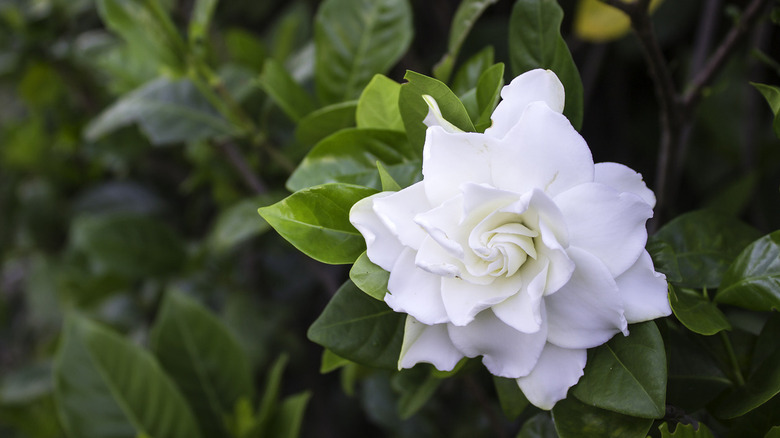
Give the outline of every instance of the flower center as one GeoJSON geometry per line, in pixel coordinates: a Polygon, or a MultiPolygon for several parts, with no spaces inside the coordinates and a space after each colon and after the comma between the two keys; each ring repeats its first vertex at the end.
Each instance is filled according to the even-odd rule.
{"type": "MultiPolygon", "coordinates": [[[[529,257],[536,259],[537,255],[534,238],[540,236],[538,232],[519,222],[508,222],[502,221],[497,224],[492,220],[488,219],[478,225],[472,232],[469,238],[469,246],[481,262],[479,267],[475,266],[471,273],[475,275],[506,276],[512,276],[522,267],[529,257]]],[[[515,220],[520,219],[514,216],[515,220]]]]}

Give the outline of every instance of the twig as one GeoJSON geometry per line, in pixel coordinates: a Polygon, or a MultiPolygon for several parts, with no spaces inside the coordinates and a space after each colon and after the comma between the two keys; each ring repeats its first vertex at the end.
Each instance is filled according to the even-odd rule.
{"type": "Polygon", "coordinates": [[[238,148],[232,142],[221,142],[216,144],[223,152],[230,163],[237,171],[246,185],[257,194],[263,194],[267,192],[267,189],[264,183],[257,177],[249,166],[238,148]]]}

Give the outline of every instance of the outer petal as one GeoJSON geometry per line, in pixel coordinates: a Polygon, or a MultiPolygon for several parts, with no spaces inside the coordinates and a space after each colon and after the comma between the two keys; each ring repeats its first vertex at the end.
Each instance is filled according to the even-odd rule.
{"type": "Polygon", "coordinates": [[[550,196],[554,196],[576,185],[593,181],[594,167],[591,153],[584,140],[563,115],[552,110],[544,102],[534,102],[527,106],[516,126],[503,138],[501,145],[490,154],[494,184],[497,188],[520,193],[524,193],[536,188],[545,192],[550,196]]]}
{"type": "Polygon", "coordinates": [[[451,371],[464,355],[451,343],[446,324],[426,325],[418,321],[411,316],[407,316],[402,347],[398,365],[399,370],[403,368],[410,368],[420,362],[432,363],[440,371],[451,371]]]}
{"type": "Polygon", "coordinates": [[[562,114],[565,98],[564,88],[557,76],[551,70],[535,69],[522,74],[514,79],[506,86],[502,88],[501,93],[502,100],[495,109],[491,117],[493,125],[485,131],[485,135],[502,138],[513,128],[518,121],[520,116],[528,104],[537,101],[543,101],[554,111],[562,114]]]}
{"type": "Polygon", "coordinates": [[[624,316],[622,302],[614,279],[601,261],[587,252],[575,247],[569,247],[568,252],[570,257],[575,263],[576,267],[569,282],[554,294],[545,297],[548,325],[548,341],[560,347],[577,349],[594,347],[603,344],[615,334],[622,331],[627,335],[627,323],[624,316]]]}
{"type": "Polygon", "coordinates": [[[468,357],[483,356],[483,363],[492,374],[503,377],[514,378],[527,375],[534,367],[544,346],[548,327],[543,323],[539,331],[532,334],[522,333],[505,324],[489,310],[479,314],[469,326],[459,327],[448,323],[448,331],[453,344],[468,357]]]}
{"type": "Polygon", "coordinates": [[[429,108],[428,112],[423,122],[427,127],[439,126],[449,133],[453,133],[464,132],[448,121],[444,118],[436,101],[431,95],[422,95],[423,98],[429,108]]]}
{"type": "Polygon", "coordinates": [[[458,326],[464,326],[471,323],[475,316],[485,309],[498,303],[519,292],[523,283],[523,278],[518,275],[508,277],[498,277],[489,284],[475,284],[461,278],[442,278],[442,300],[448,316],[451,323],[458,326]]]}
{"type": "Polygon", "coordinates": [[[651,208],[655,206],[656,200],[654,193],[648,188],[643,180],[641,175],[630,168],[621,164],[609,162],[595,164],[595,181],[609,186],[620,192],[624,192],[633,193],[640,197],[651,206],[651,208]]]}
{"type": "Polygon", "coordinates": [[[422,270],[415,265],[415,252],[407,247],[400,255],[390,274],[388,285],[389,294],[385,294],[385,302],[395,311],[401,313],[407,313],[423,323],[428,325],[437,324],[449,321],[441,296],[441,277],[422,270]]]}
{"type": "Polygon", "coordinates": [[[563,213],[570,232],[570,245],[582,248],[601,259],[615,277],[621,274],[635,263],[644,248],[647,241],[646,220],[652,216],[652,210],[646,202],[632,193],[621,193],[603,184],[591,183],[577,186],[557,196],[554,200],[563,213]]]}
{"type": "Polygon", "coordinates": [[[490,159],[495,142],[493,138],[477,133],[449,133],[439,126],[435,126],[427,129],[423,155],[422,172],[424,176],[426,194],[433,205],[439,205],[448,199],[457,195],[460,191],[459,186],[464,182],[483,183],[491,183],[490,159]]]}
{"type": "Polygon", "coordinates": [[[429,210],[431,206],[425,195],[425,182],[421,181],[398,192],[394,192],[387,196],[375,198],[373,205],[373,210],[384,224],[400,241],[404,245],[417,250],[427,234],[414,221],[414,216],[421,212],[429,210]]]}
{"type": "Polygon", "coordinates": [[[517,379],[518,385],[529,401],[536,406],[542,409],[548,410],[552,409],[556,402],[565,398],[569,388],[575,385],[583,374],[587,358],[586,349],[566,349],[547,343],[544,348],[535,367],[529,375],[517,379]]]}
{"type": "Polygon", "coordinates": [[[382,192],[363,199],[354,204],[350,212],[350,221],[363,236],[366,241],[368,259],[386,271],[390,271],[404,247],[399,240],[385,225],[376,214],[373,209],[374,200],[388,196],[392,192],[382,192]]]}
{"type": "Polygon", "coordinates": [[[667,296],[668,287],[664,275],[654,271],[652,260],[647,251],[643,251],[636,263],[620,276],[615,279],[624,305],[626,319],[630,323],[636,323],[670,315],[671,311],[667,296]]]}

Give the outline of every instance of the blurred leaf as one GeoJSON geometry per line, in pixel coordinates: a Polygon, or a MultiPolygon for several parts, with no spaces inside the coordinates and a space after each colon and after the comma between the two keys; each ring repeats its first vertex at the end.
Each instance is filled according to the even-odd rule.
{"type": "Polygon", "coordinates": [[[421,167],[416,152],[411,149],[406,136],[403,132],[374,129],[349,128],[336,132],[318,143],[304,159],[287,181],[287,188],[294,191],[320,184],[332,182],[340,182],[360,185],[377,189],[381,189],[381,182],[376,164],[379,160],[393,177],[406,184],[415,179],[421,167]]]}
{"type": "Polygon", "coordinates": [[[667,266],[673,259],[679,268],[682,280],[674,282],[681,287],[714,289],[718,287],[724,273],[733,260],[747,245],[758,237],[758,231],[736,219],[706,210],[699,210],[681,215],[668,223],[649,239],[648,247],[658,245],[657,240],[669,246],[672,252],[666,252],[665,257],[672,256],[672,260],[666,261],[667,266]]]}
{"type": "Polygon", "coordinates": [[[362,235],[349,223],[349,212],[353,204],[362,198],[375,194],[376,190],[364,187],[337,183],[321,185],[298,191],[281,201],[270,206],[260,208],[258,212],[278,233],[301,251],[320,262],[332,264],[352,264],[365,249],[365,242],[362,235]]]}
{"type": "Polygon", "coordinates": [[[338,355],[351,361],[371,367],[396,369],[401,348],[405,315],[394,312],[383,302],[371,298],[357,288],[351,281],[347,281],[336,293],[318,318],[309,329],[307,335],[310,340],[319,344],[338,355]]]}
{"type": "Polygon", "coordinates": [[[558,435],[555,429],[555,426],[549,413],[544,412],[540,412],[523,423],[523,425],[516,438],[558,438],[558,435]]]}
{"type": "Polygon", "coordinates": [[[224,38],[227,51],[231,60],[248,67],[259,73],[264,67],[266,54],[266,48],[262,41],[255,35],[245,30],[238,28],[229,28],[225,33],[224,38]]]}
{"type": "Polygon", "coordinates": [[[284,438],[296,438],[300,435],[300,431],[303,421],[305,410],[311,395],[309,391],[293,395],[283,400],[276,414],[273,419],[266,436],[284,438]]]}
{"type": "MultiPolygon", "coordinates": [[[[311,13],[306,2],[297,1],[295,2],[288,2],[289,6],[280,14],[275,17],[272,24],[270,47],[273,58],[280,63],[284,63],[288,68],[291,56],[303,45],[307,42],[311,40],[311,13]]],[[[297,76],[296,79],[301,80],[297,76]]]]}
{"type": "Polygon", "coordinates": [[[636,417],[649,418],[662,418],[665,413],[665,405],[667,374],[663,340],[653,321],[631,325],[629,337],[618,333],[607,343],[588,351],[588,358],[583,377],[571,391],[574,396],[588,405],[636,417]]]}
{"type": "Polygon", "coordinates": [[[268,429],[274,415],[278,409],[278,402],[282,380],[282,376],[289,360],[289,358],[286,354],[282,354],[275,360],[266,376],[266,381],[263,394],[260,401],[256,418],[258,431],[263,431],[268,429]]]}
{"type": "Polygon", "coordinates": [[[504,63],[498,63],[485,70],[479,79],[476,89],[476,98],[479,110],[479,115],[478,119],[474,121],[477,132],[483,132],[492,125],[491,116],[498,102],[501,90],[504,85],[503,74],[504,76],[504,63]]]}
{"type": "Polygon", "coordinates": [[[731,325],[716,305],[700,292],[692,289],[684,288],[676,288],[670,286],[669,300],[674,314],[681,323],[690,330],[696,333],[709,336],[717,333],[723,330],[731,330],[731,325]]]}
{"type": "Polygon", "coordinates": [[[385,74],[406,51],[412,39],[412,12],[407,0],[326,0],[320,6],[315,18],[315,33],[316,55],[315,82],[318,96],[323,103],[330,104],[357,98],[362,90],[376,73],[385,74]]]}
{"type": "Polygon", "coordinates": [[[178,269],[184,260],[185,256],[183,243],[178,235],[172,229],[161,222],[147,217],[131,215],[106,215],[91,217],[80,217],[73,221],[70,235],[73,248],[84,252],[98,272],[112,272],[131,277],[143,277],[168,274],[178,269]]]}
{"type": "Polygon", "coordinates": [[[157,0],[96,0],[99,13],[107,27],[119,34],[129,45],[136,46],[139,53],[145,53],[173,71],[181,75],[185,70],[185,62],[184,57],[187,52],[184,43],[167,14],[161,7],[157,0]]]}
{"type": "Polygon", "coordinates": [[[258,206],[267,205],[280,200],[282,196],[278,193],[272,193],[242,200],[226,209],[219,214],[212,228],[208,240],[209,244],[213,250],[219,253],[227,251],[239,244],[264,233],[270,228],[269,224],[256,214],[258,206]]]}
{"type": "Polygon", "coordinates": [[[70,436],[82,438],[134,438],[141,434],[158,437],[183,438],[201,437],[191,410],[171,380],[164,373],[151,355],[126,339],[81,316],[72,314],[66,322],[63,340],[56,357],[54,367],[55,394],[63,424],[70,436]]]}
{"type": "Polygon", "coordinates": [[[512,71],[516,75],[538,68],[550,69],[556,74],[564,86],[566,97],[564,113],[578,131],[582,125],[583,111],[583,88],[579,73],[566,44],[560,33],[563,11],[556,0],[517,0],[512,11],[509,30],[509,48],[512,71]]]}
{"type": "MultiPolygon", "coordinates": [[[[629,32],[631,24],[628,16],[618,9],[608,5],[600,0],[579,0],[573,24],[573,31],[580,38],[586,41],[598,43],[610,41],[620,38],[629,32]]],[[[651,13],[664,1],[662,0],[652,0],[649,7],[651,13]]]]}
{"type": "Polygon", "coordinates": [[[440,61],[433,67],[433,76],[444,82],[448,82],[461,47],[463,43],[478,19],[487,8],[499,0],[464,0],[459,5],[454,15],[450,29],[449,40],[447,51],[440,61]]]}
{"type": "Polygon", "coordinates": [[[399,108],[398,103],[401,85],[381,74],[377,74],[371,80],[363,91],[359,98],[355,117],[358,128],[370,128],[403,131],[404,127],[399,108]]]}
{"type": "Polygon", "coordinates": [[[357,101],[348,101],[327,106],[311,112],[298,123],[295,134],[297,140],[305,145],[314,145],[339,130],[356,126],[355,115],[357,105],[357,101]]]}
{"type": "Polygon", "coordinates": [[[780,426],[775,426],[768,432],[767,433],[764,438],[780,438],[780,426]]]}
{"type": "Polygon", "coordinates": [[[73,204],[73,210],[75,214],[117,214],[122,213],[144,215],[148,215],[161,212],[164,207],[163,200],[155,193],[139,183],[125,180],[126,181],[109,181],[96,186],[89,187],[86,191],[77,197],[73,204]]]}
{"type": "Polygon", "coordinates": [[[151,349],[164,369],[177,385],[193,410],[201,430],[207,436],[218,436],[227,434],[222,419],[231,414],[239,398],[253,398],[253,381],[249,361],[236,340],[223,324],[199,303],[178,292],[168,292],[165,298],[150,334],[151,349]]]}
{"type": "Polygon", "coordinates": [[[400,393],[400,397],[398,401],[398,412],[401,420],[405,420],[409,418],[419,411],[434,394],[443,380],[433,376],[429,367],[417,366],[410,369],[405,369],[394,375],[391,382],[394,389],[400,393]]]}
{"type": "Polygon", "coordinates": [[[159,145],[178,142],[192,141],[225,136],[233,136],[238,134],[237,128],[224,119],[198,91],[191,81],[185,79],[174,81],[164,78],[159,78],[124,96],[110,107],[104,111],[87,126],[85,136],[88,140],[93,141],[126,125],[137,123],[152,143],[159,145]]]}
{"type": "Polygon", "coordinates": [[[470,90],[473,90],[477,86],[480,76],[489,68],[494,65],[494,50],[492,46],[487,46],[468,59],[463,64],[458,70],[451,84],[451,89],[456,95],[461,97],[470,90]]]}
{"type": "Polygon", "coordinates": [[[42,362],[18,368],[9,373],[5,374],[0,382],[0,406],[17,405],[23,405],[31,403],[50,394],[53,390],[52,373],[52,364],[49,362],[42,362]]]}
{"type": "Polygon", "coordinates": [[[645,438],[648,431],[654,420],[634,417],[586,405],[572,396],[558,402],[552,410],[552,414],[556,430],[560,438],[645,438]]]}
{"type": "Polygon", "coordinates": [[[513,420],[519,416],[526,408],[529,404],[528,400],[520,389],[515,379],[493,376],[493,381],[501,408],[505,416],[509,419],[513,420]]]}
{"type": "Polygon", "coordinates": [[[776,231],[759,239],[748,246],[734,261],[724,275],[719,289],[715,298],[715,302],[739,306],[747,309],[767,311],[772,310],[780,310],[780,231],[776,231]]]}
{"type": "Polygon", "coordinates": [[[368,257],[365,251],[355,262],[350,271],[349,277],[355,285],[361,290],[370,296],[382,302],[387,292],[387,284],[389,280],[389,273],[371,262],[368,257]]]}
{"type": "Polygon", "coordinates": [[[736,179],[720,190],[715,190],[711,197],[704,203],[705,208],[728,216],[739,217],[749,205],[758,187],[759,177],[757,171],[752,171],[736,179]]]}
{"type": "MultiPolygon", "coordinates": [[[[379,174],[381,185],[381,191],[400,191],[402,188],[392,175],[389,173],[387,169],[381,162],[377,161],[377,169],[379,174]]],[[[410,182],[415,182],[422,178],[421,172],[415,172],[414,181],[410,182]],[[416,178],[418,173],[419,173],[420,178],[416,178]]]]}
{"type": "Polygon", "coordinates": [[[188,31],[189,42],[191,47],[198,49],[205,44],[208,37],[208,32],[218,1],[219,0],[195,0],[191,14],[188,31]]]}
{"type": "Polygon", "coordinates": [[[670,432],[668,423],[664,422],[659,428],[662,438],[714,438],[712,433],[704,423],[699,422],[697,428],[693,425],[687,424],[677,423],[674,432],[670,432]]]}
{"type": "Polygon", "coordinates": [[[776,136],[780,139],[780,87],[756,83],[750,83],[762,94],[769,104],[774,114],[773,128],[776,136]]]}
{"type": "Polygon", "coordinates": [[[462,130],[471,132],[475,130],[468,113],[459,99],[445,84],[437,80],[408,70],[404,77],[408,82],[402,85],[399,100],[399,106],[406,131],[413,148],[421,151],[423,146],[427,127],[423,122],[428,112],[428,106],[422,97],[424,95],[430,95],[435,99],[445,119],[462,130]]]}
{"type": "Polygon", "coordinates": [[[316,107],[311,97],[290,75],[278,61],[269,58],[266,62],[259,80],[263,89],[285,113],[295,122],[300,122],[305,116],[314,111],[316,107]]]}
{"type": "Polygon", "coordinates": [[[326,347],[323,351],[321,362],[320,373],[322,374],[326,374],[352,363],[348,360],[337,355],[328,349],[326,347]]]}

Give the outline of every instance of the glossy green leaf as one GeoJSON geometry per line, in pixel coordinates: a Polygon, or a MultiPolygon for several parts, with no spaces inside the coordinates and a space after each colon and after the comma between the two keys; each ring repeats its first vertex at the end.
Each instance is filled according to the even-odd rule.
{"type": "Polygon", "coordinates": [[[142,216],[117,214],[113,215],[79,217],[72,224],[70,237],[72,247],[86,254],[97,272],[118,274],[130,277],[143,277],[168,274],[178,270],[185,258],[184,245],[180,237],[167,225],[157,220],[142,216]]]}
{"type": "Polygon", "coordinates": [[[280,63],[272,59],[270,59],[265,62],[262,73],[259,79],[259,84],[263,89],[285,113],[293,121],[298,122],[316,109],[315,105],[312,98],[290,75],[280,63]]]}
{"type": "Polygon", "coordinates": [[[475,88],[481,75],[489,68],[494,65],[494,50],[492,46],[487,46],[466,60],[458,70],[452,82],[451,86],[452,92],[461,97],[467,92],[475,88]]]}
{"type": "Polygon", "coordinates": [[[340,182],[381,189],[381,181],[376,162],[381,162],[393,177],[407,185],[416,179],[421,165],[419,159],[411,148],[405,134],[397,131],[353,128],[342,130],[326,138],[317,144],[304,159],[288,180],[287,187],[293,191],[316,185],[332,182],[340,182]]]}
{"type": "Polygon", "coordinates": [[[680,286],[692,288],[704,288],[713,289],[718,287],[725,272],[730,264],[745,247],[758,237],[759,233],[751,227],[731,217],[721,215],[713,211],[699,210],[681,215],[668,223],[649,239],[648,247],[666,244],[669,248],[664,254],[666,266],[676,264],[679,269],[681,280],[674,283],[680,286]]]}
{"type": "Polygon", "coordinates": [[[448,82],[462,45],[471,30],[478,19],[489,6],[497,2],[499,0],[464,0],[459,5],[455,13],[450,29],[447,51],[443,57],[433,69],[434,76],[438,79],[444,82],[448,82]]]}
{"type": "Polygon", "coordinates": [[[765,98],[770,106],[774,115],[773,128],[776,136],[780,139],[780,87],[756,83],[751,83],[765,98]]]}
{"type": "MultiPolygon", "coordinates": [[[[388,172],[387,168],[379,161],[377,161],[377,169],[379,174],[381,186],[381,191],[400,191],[402,188],[392,175],[388,172]]],[[[417,176],[415,172],[415,181],[417,176]]],[[[420,177],[421,180],[421,174],[420,177]]]]}
{"type": "Polygon", "coordinates": [[[357,105],[357,101],[348,101],[327,106],[314,111],[301,119],[297,126],[295,134],[298,141],[306,145],[313,145],[334,133],[344,128],[354,127],[356,123],[355,116],[357,105]]]}
{"type": "Polygon", "coordinates": [[[563,11],[556,0],[517,0],[513,8],[509,28],[509,48],[512,71],[516,75],[538,68],[549,69],[556,73],[564,87],[566,95],[564,113],[576,129],[580,129],[583,116],[583,88],[579,73],[560,31],[563,11]]]}
{"type": "Polygon", "coordinates": [[[645,438],[648,431],[653,423],[653,419],[638,418],[586,405],[572,396],[558,402],[552,410],[553,419],[559,438],[645,438]]]}
{"type": "Polygon", "coordinates": [[[349,274],[351,280],[358,288],[370,296],[378,300],[383,301],[386,294],[388,293],[387,286],[389,279],[389,273],[369,260],[365,251],[355,262],[349,274]]]}
{"type": "Polygon", "coordinates": [[[186,47],[170,19],[157,0],[96,0],[97,9],[108,28],[116,32],[133,48],[135,53],[142,53],[156,60],[162,65],[179,73],[183,73],[185,69],[185,61],[186,47]]]}
{"type": "Polygon", "coordinates": [[[238,129],[221,116],[214,108],[198,91],[191,81],[185,79],[173,81],[166,78],[158,78],[127,94],[103,112],[86,127],[85,135],[88,140],[94,141],[122,127],[136,123],[153,144],[159,145],[180,142],[184,142],[238,135],[238,129]]]}
{"type": "Polygon", "coordinates": [[[554,423],[549,413],[545,412],[540,412],[523,423],[523,425],[516,438],[558,438],[554,423]]]}
{"type": "Polygon", "coordinates": [[[339,356],[360,364],[380,368],[396,369],[400,353],[406,316],[395,312],[384,303],[368,296],[357,288],[351,281],[347,281],[337,292],[317,319],[308,330],[309,339],[332,351],[339,356]]]}
{"type": "Polygon", "coordinates": [[[279,234],[301,251],[313,258],[324,263],[335,264],[352,264],[365,249],[365,240],[349,221],[349,212],[353,204],[362,198],[375,194],[375,190],[364,187],[345,184],[333,183],[313,187],[296,192],[285,199],[273,205],[261,208],[257,211],[279,234]]]}
{"type": "Polygon", "coordinates": [[[445,119],[462,130],[471,132],[475,130],[468,113],[460,100],[445,84],[437,80],[408,70],[404,78],[409,82],[402,85],[399,100],[399,106],[406,131],[412,146],[417,150],[422,150],[427,127],[423,122],[428,112],[428,107],[422,97],[424,95],[430,95],[435,99],[445,119]]]}
{"type": "Polygon", "coordinates": [[[368,128],[403,131],[404,127],[399,108],[398,103],[401,85],[393,80],[386,77],[380,74],[376,74],[371,80],[363,91],[359,98],[355,117],[358,128],[368,128]]]}
{"type": "Polygon", "coordinates": [[[665,412],[666,382],[667,382],[666,361],[663,341],[656,325],[652,321],[629,326],[630,334],[627,338],[621,334],[617,334],[607,343],[588,351],[588,358],[583,377],[571,391],[574,396],[588,405],[636,417],[649,418],[662,418],[665,412]]]}
{"type": "Polygon", "coordinates": [[[504,63],[498,63],[485,70],[479,79],[476,90],[476,98],[479,110],[479,116],[475,123],[476,128],[478,132],[483,132],[492,125],[491,116],[493,111],[498,103],[500,92],[504,84],[503,78],[504,72],[504,63]]]}
{"type": "Polygon", "coordinates": [[[692,289],[684,288],[675,288],[670,285],[670,291],[669,298],[672,310],[677,319],[691,331],[704,335],[712,335],[717,333],[722,330],[731,330],[731,326],[723,313],[718,309],[716,305],[700,292],[692,289]]]}
{"type": "Polygon", "coordinates": [[[765,236],[750,244],[736,259],[725,273],[716,297],[715,302],[733,305],[753,310],[767,311],[780,309],[780,230],[765,236]]]}
{"type": "Polygon", "coordinates": [[[648,240],[646,248],[652,258],[655,270],[664,274],[669,282],[674,283],[678,283],[682,281],[679,264],[674,250],[670,244],[659,239],[651,237],[648,240]]]}
{"type": "Polygon", "coordinates": [[[200,304],[180,293],[170,291],[165,298],[150,335],[151,348],[161,365],[176,383],[195,413],[202,431],[208,436],[219,436],[227,433],[223,425],[223,418],[231,413],[240,398],[253,398],[253,380],[249,360],[237,341],[221,322],[200,304]]]}
{"type": "Polygon", "coordinates": [[[376,73],[384,74],[395,64],[406,51],[412,39],[412,15],[410,6],[407,0],[326,0],[320,6],[315,18],[315,82],[318,98],[327,105],[357,98],[362,90],[376,73]]]}
{"type": "Polygon", "coordinates": [[[530,404],[518,385],[516,379],[507,378],[503,377],[493,376],[493,381],[502,411],[507,418],[514,419],[518,417],[530,404]]]}
{"type": "Polygon", "coordinates": [[[239,244],[264,233],[271,228],[269,224],[257,214],[258,206],[268,205],[281,199],[281,194],[273,193],[245,199],[227,208],[218,215],[208,238],[209,246],[217,253],[226,252],[239,244]]]}
{"type": "Polygon", "coordinates": [[[687,424],[678,423],[675,428],[674,432],[670,432],[668,423],[664,422],[659,428],[662,438],[714,438],[713,434],[707,426],[703,423],[698,423],[698,426],[687,424]]]}
{"type": "Polygon", "coordinates": [[[142,434],[155,437],[194,438],[201,436],[194,415],[173,382],[162,370],[151,354],[122,337],[81,316],[71,315],[66,323],[63,340],[56,357],[54,368],[55,394],[63,426],[70,436],[82,438],[135,438],[142,434]]]}

